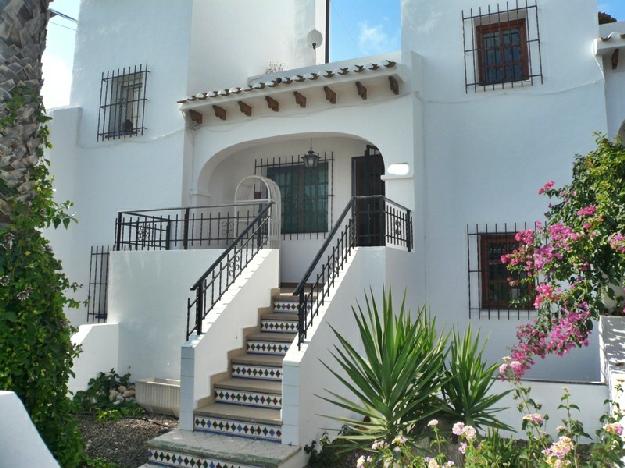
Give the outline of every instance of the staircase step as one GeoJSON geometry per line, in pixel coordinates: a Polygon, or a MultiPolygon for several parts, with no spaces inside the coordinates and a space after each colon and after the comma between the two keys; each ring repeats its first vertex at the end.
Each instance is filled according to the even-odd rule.
{"type": "Polygon", "coordinates": [[[268,314],[261,317],[260,328],[262,332],[285,333],[296,333],[298,328],[298,317],[296,314],[286,313],[280,314],[268,314]]]}
{"type": "Polygon", "coordinates": [[[295,466],[295,458],[303,455],[300,448],[266,441],[250,440],[218,434],[211,434],[204,432],[194,432],[177,429],[151,440],[147,443],[149,454],[149,460],[146,466],[193,467],[249,468],[253,467],[276,468],[284,466],[295,466]]]}
{"type": "Polygon", "coordinates": [[[215,384],[216,387],[235,390],[252,391],[273,394],[282,394],[282,385],[280,382],[264,381],[256,381],[243,378],[228,378],[215,384]]]}
{"type": "Polygon", "coordinates": [[[278,356],[255,354],[244,354],[233,357],[231,361],[232,373],[232,377],[260,380],[278,381],[282,381],[282,366],[283,356],[278,356]]]}
{"type": "Polygon", "coordinates": [[[241,405],[251,407],[281,409],[282,405],[282,386],[280,382],[276,382],[240,379],[229,379],[215,384],[214,394],[216,402],[220,403],[241,405]]]}
{"type": "Polygon", "coordinates": [[[253,354],[285,355],[294,339],[296,335],[292,333],[275,333],[261,332],[248,336],[246,344],[246,352],[253,354]]]}
{"type": "Polygon", "coordinates": [[[254,408],[220,403],[213,403],[194,411],[194,431],[224,434],[232,436],[280,442],[282,434],[282,423],[279,409],[254,408]]]}

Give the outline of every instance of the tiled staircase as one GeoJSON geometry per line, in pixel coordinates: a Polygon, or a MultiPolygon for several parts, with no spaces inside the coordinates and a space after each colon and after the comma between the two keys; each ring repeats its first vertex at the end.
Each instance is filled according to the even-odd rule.
{"type": "Polygon", "coordinates": [[[271,290],[271,307],[259,309],[259,325],[254,329],[246,331],[244,348],[230,352],[229,375],[213,381],[213,393],[205,406],[196,409],[194,413],[193,432],[176,430],[148,442],[149,458],[148,466],[211,468],[241,468],[258,467],[301,468],[302,453],[300,448],[281,445],[282,431],[282,366],[283,358],[297,334],[297,299],[293,294],[293,287],[284,284],[282,288],[271,290]]]}
{"type": "Polygon", "coordinates": [[[292,295],[293,289],[287,287],[272,291],[272,307],[259,310],[259,326],[257,330],[247,335],[244,348],[232,354],[230,362],[230,376],[215,383],[211,403],[196,410],[194,414],[194,430],[276,442],[280,442],[282,434],[282,423],[280,411],[282,407],[282,359],[296,336],[297,328],[297,299],[292,295]]]}

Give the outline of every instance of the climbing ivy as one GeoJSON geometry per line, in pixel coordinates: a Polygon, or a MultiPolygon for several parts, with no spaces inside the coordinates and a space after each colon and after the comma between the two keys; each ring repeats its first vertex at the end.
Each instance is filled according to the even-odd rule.
{"type": "Polygon", "coordinates": [[[49,170],[49,163],[44,157],[44,148],[50,147],[46,124],[48,120],[40,96],[24,86],[13,90],[9,99],[2,103],[8,111],[0,121],[0,134],[4,136],[19,126],[17,116],[22,106],[34,104],[38,111],[36,119],[39,126],[37,136],[41,143],[36,149],[38,163],[28,169],[33,188],[28,201],[20,201],[5,184],[0,184],[0,191],[10,207],[10,220],[8,225],[0,226],[0,389],[14,391],[20,397],[37,429],[50,450],[62,467],[78,467],[84,459],[84,447],[76,422],[71,413],[71,404],[68,398],[68,380],[72,372],[72,362],[80,350],[71,343],[72,328],[65,315],[65,306],[75,307],[79,304],[67,295],[67,291],[74,290],[79,286],[71,283],[61,269],[61,262],[56,259],[41,229],[48,227],[68,226],[73,220],[68,213],[70,202],[60,204],[54,201],[52,179],[49,170]]]}

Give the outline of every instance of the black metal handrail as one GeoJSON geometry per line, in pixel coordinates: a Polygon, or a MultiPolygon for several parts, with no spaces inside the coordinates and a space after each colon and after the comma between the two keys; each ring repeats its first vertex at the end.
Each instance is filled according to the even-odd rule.
{"type": "Polygon", "coordinates": [[[261,204],[247,202],[224,205],[217,205],[171,208],[166,208],[155,210],[136,210],[119,212],[115,222],[115,250],[127,249],[136,250],[160,250],[202,248],[226,248],[258,214],[261,208],[261,204]]]}
{"type": "Polygon", "coordinates": [[[312,324],[313,319],[317,316],[337,278],[355,247],[360,246],[389,245],[405,248],[408,252],[412,250],[412,225],[411,210],[383,196],[358,196],[352,198],[344,209],[292,295],[299,296],[298,313],[298,348],[306,338],[308,329],[312,324]],[[316,271],[315,281],[311,280],[316,271]]]}
{"type": "Polygon", "coordinates": [[[190,290],[196,293],[194,299],[188,298],[187,303],[187,315],[186,340],[195,331],[199,336],[202,332],[202,324],[204,319],[257,253],[269,243],[271,232],[270,220],[272,203],[268,203],[259,213],[194,284],[190,290]],[[195,307],[195,325],[190,329],[191,312],[195,307]]]}

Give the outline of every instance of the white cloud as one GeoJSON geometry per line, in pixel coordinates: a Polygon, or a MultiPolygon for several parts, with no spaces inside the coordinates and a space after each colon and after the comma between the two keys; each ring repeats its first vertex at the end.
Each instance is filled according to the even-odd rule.
{"type": "Polygon", "coordinates": [[[360,52],[365,55],[373,55],[388,51],[393,49],[394,40],[391,39],[384,29],[384,26],[380,24],[371,26],[366,22],[359,23],[359,33],[358,40],[360,52]]]}
{"type": "Polygon", "coordinates": [[[65,61],[59,57],[51,53],[44,52],[42,60],[44,82],[42,92],[44,103],[47,109],[64,106],[69,104],[71,85],[72,79],[71,66],[65,61]]]}

